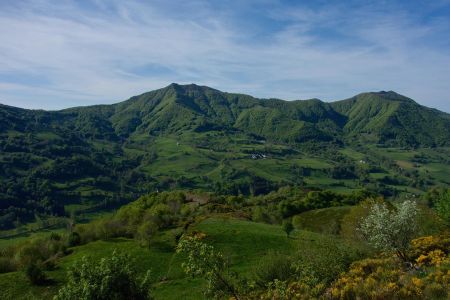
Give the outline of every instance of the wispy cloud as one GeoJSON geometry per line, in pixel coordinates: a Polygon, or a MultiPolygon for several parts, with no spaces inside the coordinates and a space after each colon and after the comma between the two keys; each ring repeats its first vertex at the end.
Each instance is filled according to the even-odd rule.
{"type": "Polygon", "coordinates": [[[450,111],[450,44],[442,40],[450,34],[449,16],[436,11],[450,10],[448,1],[423,6],[420,13],[399,4],[354,4],[351,0],[335,4],[300,6],[272,0],[245,2],[185,1],[177,3],[162,1],[61,1],[57,2],[41,0],[0,5],[0,102],[24,107],[53,109],[72,106],[115,102],[139,93],[164,86],[172,82],[205,84],[222,90],[248,93],[256,96],[292,99],[318,98],[334,100],[351,96],[362,91],[381,90],[395,90],[413,98],[426,105],[450,111]]]}

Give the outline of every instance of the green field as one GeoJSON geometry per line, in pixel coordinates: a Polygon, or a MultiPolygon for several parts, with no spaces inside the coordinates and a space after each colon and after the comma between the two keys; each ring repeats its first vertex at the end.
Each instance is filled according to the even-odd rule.
{"type": "MultiPolygon", "coordinates": [[[[175,241],[171,230],[160,233],[153,241],[149,248],[140,246],[133,240],[122,238],[104,241],[98,241],[72,248],[73,253],[60,259],[56,269],[47,273],[56,283],[48,287],[31,286],[22,272],[0,274],[0,289],[3,299],[47,299],[56,292],[65,279],[66,270],[79,258],[86,256],[96,259],[109,256],[115,249],[127,253],[133,258],[133,262],[138,271],[143,274],[150,268],[154,282],[154,294],[156,299],[203,299],[204,281],[187,277],[181,269],[182,257],[174,253],[175,241]]],[[[253,269],[260,259],[270,251],[275,251],[292,254],[301,249],[313,252],[321,247],[322,242],[332,239],[336,243],[345,243],[338,239],[308,231],[296,230],[289,239],[279,226],[251,222],[244,220],[218,216],[206,219],[191,229],[206,233],[205,241],[220,250],[229,260],[233,270],[246,277],[251,277],[253,269]]]]}

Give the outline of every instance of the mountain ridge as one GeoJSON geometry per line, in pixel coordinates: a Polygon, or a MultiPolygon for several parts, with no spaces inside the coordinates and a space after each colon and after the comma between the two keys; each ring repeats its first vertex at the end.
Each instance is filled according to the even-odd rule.
{"type": "MultiPolygon", "coordinates": [[[[87,108],[94,107],[115,106],[135,99],[144,96],[157,92],[166,91],[171,88],[176,87],[177,89],[184,88],[193,89],[191,88],[206,90],[229,95],[238,96],[242,96],[264,101],[298,102],[307,101],[319,101],[324,103],[331,104],[348,100],[355,98],[361,95],[371,94],[384,95],[395,95],[399,98],[387,97],[383,97],[387,100],[401,101],[402,97],[406,101],[411,101],[420,105],[412,99],[402,95],[394,91],[362,92],[352,97],[339,100],[325,101],[318,98],[285,100],[280,98],[259,98],[243,93],[232,93],[223,91],[203,85],[198,85],[193,83],[189,84],[170,83],[168,86],[154,90],[149,91],[136,95],[124,100],[109,104],[97,104],[82,106],[77,106],[53,110],[48,110],[39,108],[37,109],[31,109],[0,103],[0,106],[32,111],[60,112],[70,110],[87,108]]],[[[428,108],[436,110],[450,115],[450,113],[445,112],[435,108],[428,108]]],[[[425,108],[427,106],[421,105],[425,108]]]]}
{"type": "Polygon", "coordinates": [[[77,107],[55,111],[29,110],[2,105],[2,110],[10,111],[11,117],[22,112],[26,115],[34,114],[54,120],[53,125],[58,126],[58,119],[63,122],[74,119],[80,128],[94,124],[116,136],[125,138],[139,130],[150,134],[173,133],[182,130],[192,130],[203,131],[209,128],[228,128],[258,135],[263,138],[287,142],[302,142],[315,139],[323,141],[354,139],[364,134],[372,143],[389,143],[399,146],[421,146],[448,145],[450,138],[450,114],[422,106],[411,99],[392,91],[386,91],[361,93],[348,99],[331,102],[325,102],[319,99],[296,100],[292,101],[270,98],[259,99],[249,95],[223,92],[209,87],[192,84],[184,85],[173,83],[166,87],[131,97],[124,101],[112,104],[77,107]],[[439,137],[435,137],[433,127],[440,129],[439,137]],[[280,131],[286,133],[282,137],[280,131]]]}

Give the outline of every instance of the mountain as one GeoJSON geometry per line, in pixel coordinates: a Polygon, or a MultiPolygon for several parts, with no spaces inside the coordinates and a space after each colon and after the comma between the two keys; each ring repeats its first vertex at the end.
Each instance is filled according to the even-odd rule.
{"type": "Polygon", "coordinates": [[[392,92],[364,93],[346,100],[329,103],[316,99],[292,101],[273,99],[258,99],[247,95],[222,92],[205,86],[172,84],[167,87],[139,95],[117,104],[73,108],[57,111],[27,110],[0,104],[0,227],[9,227],[14,223],[31,219],[37,214],[64,214],[77,207],[93,210],[126,202],[143,193],[157,189],[196,188],[239,194],[256,194],[269,191],[278,186],[295,184],[340,189],[355,189],[370,186],[391,194],[400,188],[413,187],[421,191],[430,186],[449,183],[450,114],[421,106],[408,98],[392,92]],[[382,150],[387,147],[396,147],[396,150],[382,150]]]}
{"type": "Polygon", "coordinates": [[[335,102],[331,104],[336,111],[346,116],[348,120],[343,129],[345,135],[358,138],[361,134],[371,136],[374,142],[400,146],[425,146],[448,145],[450,135],[449,114],[425,107],[418,104],[411,99],[391,91],[390,92],[368,93],[363,93],[349,99],[335,102]]]}
{"type": "Polygon", "coordinates": [[[81,133],[86,136],[115,140],[126,138],[137,132],[146,133],[150,135],[167,134],[190,130],[199,132],[214,129],[236,130],[276,141],[290,142],[343,140],[369,134],[373,143],[388,143],[394,146],[441,146],[450,144],[450,114],[424,107],[410,99],[394,92],[364,93],[348,99],[331,103],[323,102],[317,99],[292,101],[286,101],[275,99],[259,99],[246,95],[225,93],[205,86],[172,84],[165,88],[136,96],[118,104],[75,108],[52,112],[26,110],[2,105],[0,109],[0,133],[16,128],[20,131],[61,130],[65,129],[81,133]]]}

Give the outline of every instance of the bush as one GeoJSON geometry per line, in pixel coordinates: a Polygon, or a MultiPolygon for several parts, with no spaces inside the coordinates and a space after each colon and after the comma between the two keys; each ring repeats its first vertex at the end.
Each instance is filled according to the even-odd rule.
{"type": "Polygon", "coordinates": [[[68,273],[68,280],[65,286],[60,289],[55,299],[75,300],[90,299],[104,300],[109,299],[127,299],[131,300],[138,299],[151,299],[150,290],[150,278],[149,273],[143,278],[139,278],[136,272],[130,263],[130,258],[128,255],[119,253],[114,251],[110,257],[101,259],[100,261],[92,261],[85,257],[75,263],[68,273]]]}
{"type": "Polygon", "coordinates": [[[229,267],[223,255],[214,249],[214,247],[203,242],[201,236],[199,234],[192,236],[187,236],[181,239],[177,246],[177,253],[186,255],[186,261],[182,263],[182,267],[187,274],[197,277],[201,277],[207,280],[207,287],[205,294],[219,299],[233,297],[239,299],[240,280],[234,272],[230,272],[229,267]]]}
{"type": "Polygon", "coordinates": [[[156,233],[158,229],[157,225],[151,220],[146,220],[138,227],[135,234],[135,238],[139,241],[141,245],[150,245],[150,242],[152,238],[156,233]]]}
{"type": "Polygon", "coordinates": [[[75,232],[71,232],[68,237],[68,241],[67,242],[69,247],[73,247],[74,246],[80,245],[81,241],[81,238],[79,233],[75,232]]]}
{"type": "Polygon", "coordinates": [[[450,189],[433,189],[428,192],[425,196],[425,198],[430,206],[434,207],[434,208],[440,216],[445,222],[450,225],[450,189]]]}
{"type": "Polygon", "coordinates": [[[45,274],[40,265],[34,263],[30,263],[25,269],[25,272],[26,276],[30,281],[31,283],[35,285],[39,285],[44,284],[47,280],[46,274],[45,274]]]}
{"type": "Polygon", "coordinates": [[[261,259],[256,266],[253,271],[256,283],[261,286],[265,286],[276,279],[283,281],[287,280],[294,275],[295,271],[293,267],[293,262],[292,258],[286,255],[271,251],[261,259]]]}
{"type": "Polygon", "coordinates": [[[427,236],[412,241],[412,245],[408,255],[416,260],[417,264],[415,269],[405,268],[403,264],[391,257],[383,258],[374,258],[366,259],[353,263],[349,271],[341,275],[339,279],[335,281],[329,291],[330,295],[326,298],[337,299],[447,299],[450,294],[450,258],[448,254],[450,250],[448,237],[442,236],[427,236]]]}
{"type": "Polygon", "coordinates": [[[302,249],[298,254],[299,256],[296,263],[296,271],[301,281],[306,283],[311,286],[315,286],[319,284],[327,284],[336,279],[339,274],[347,270],[351,263],[363,257],[364,253],[358,250],[355,250],[343,244],[337,244],[336,241],[331,240],[327,241],[323,241],[320,247],[313,249],[302,249]]]}

